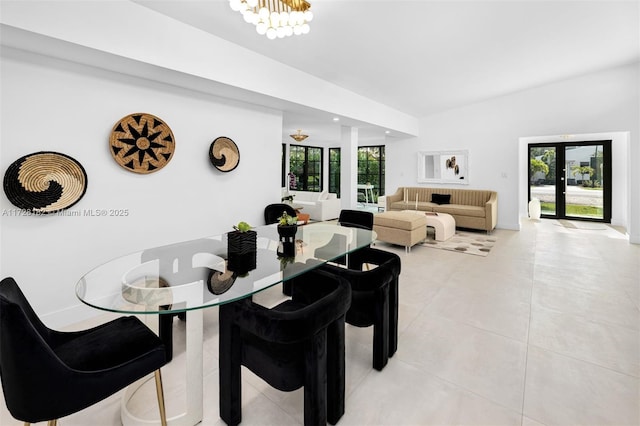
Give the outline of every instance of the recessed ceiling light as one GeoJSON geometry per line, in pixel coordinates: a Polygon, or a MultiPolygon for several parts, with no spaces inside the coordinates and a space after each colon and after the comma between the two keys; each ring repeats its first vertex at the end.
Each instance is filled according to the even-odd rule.
{"type": "Polygon", "coordinates": [[[385,134],[390,134],[391,133],[388,129],[387,131],[386,129],[385,134]]]}
{"type": "Polygon", "coordinates": [[[334,116],[333,121],[336,122],[340,121],[340,118],[339,117],[335,117],[334,116]]]}

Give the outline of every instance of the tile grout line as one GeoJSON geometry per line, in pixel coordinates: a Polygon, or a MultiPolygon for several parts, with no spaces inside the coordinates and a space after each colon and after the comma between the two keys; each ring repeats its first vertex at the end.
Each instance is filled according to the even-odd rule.
{"type": "Polygon", "coordinates": [[[531,286],[529,304],[529,318],[527,330],[525,359],[524,366],[523,389],[521,411],[521,426],[524,426],[525,408],[526,395],[527,381],[528,361],[530,345],[530,341],[532,318],[532,313],[533,297],[535,281],[536,266],[535,257],[536,252],[535,248],[537,243],[537,233],[534,242],[534,247],[533,254],[534,252],[533,262],[531,282],[531,286]]]}
{"type": "Polygon", "coordinates": [[[596,362],[579,358],[551,349],[540,346],[535,345],[531,345],[531,347],[535,348],[551,353],[560,357],[566,358],[581,363],[587,364],[591,366],[607,370],[613,373],[629,377],[633,379],[639,380],[640,376],[638,376],[628,373],[617,370],[608,366],[602,365],[596,362]]]}
{"type": "Polygon", "coordinates": [[[479,398],[489,402],[506,410],[513,411],[518,411],[512,407],[501,402],[493,399],[476,391],[458,383],[451,380],[441,376],[439,374],[426,370],[422,368],[417,364],[400,359],[398,361],[407,365],[411,367],[419,370],[423,373],[431,376],[438,380],[464,392],[466,392],[479,398]]]}

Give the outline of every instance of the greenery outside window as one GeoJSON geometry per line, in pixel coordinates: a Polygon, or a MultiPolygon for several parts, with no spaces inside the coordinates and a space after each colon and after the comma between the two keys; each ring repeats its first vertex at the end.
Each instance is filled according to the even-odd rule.
{"type": "Polygon", "coordinates": [[[296,186],[295,190],[318,192],[322,191],[322,174],[323,152],[322,148],[318,147],[295,145],[290,145],[289,152],[290,156],[289,160],[290,170],[295,176],[296,186]]]}
{"type": "MultiPolygon", "coordinates": [[[[373,185],[374,203],[377,203],[378,196],[385,194],[385,146],[358,147],[358,184],[369,184],[373,185]]],[[[364,192],[358,191],[358,201],[364,201],[364,192]]]]}
{"type": "Polygon", "coordinates": [[[340,169],[341,153],[340,148],[329,148],[329,190],[328,192],[337,194],[337,197],[340,198],[340,169]]]}
{"type": "Polygon", "coordinates": [[[282,143],[281,160],[281,187],[285,188],[287,184],[287,180],[285,175],[286,173],[285,165],[286,153],[286,144],[282,143]]]}

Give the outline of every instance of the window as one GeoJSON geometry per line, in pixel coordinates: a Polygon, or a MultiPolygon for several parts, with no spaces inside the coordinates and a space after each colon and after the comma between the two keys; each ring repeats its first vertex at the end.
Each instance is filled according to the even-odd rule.
{"type": "Polygon", "coordinates": [[[287,184],[287,180],[285,175],[286,169],[285,170],[286,149],[286,144],[282,143],[281,162],[281,187],[285,188],[287,184]]]}
{"type": "Polygon", "coordinates": [[[296,186],[296,190],[318,192],[322,191],[322,148],[296,145],[290,145],[290,172],[295,175],[296,186]]]}
{"type": "MultiPolygon", "coordinates": [[[[369,184],[373,185],[374,203],[376,203],[379,195],[385,194],[385,153],[384,146],[371,146],[367,147],[358,147],[358,184],[369,184]]],[[[364,193],[360,190],[358,194],[359,201],[364,201],[364,193]]]]}
{"type": "Polygon", "coordinates": [[[340,148],[329,148],[329,193],[336,193],[338,198],[340,198],[340,169],[341,153],[340,148]]]}

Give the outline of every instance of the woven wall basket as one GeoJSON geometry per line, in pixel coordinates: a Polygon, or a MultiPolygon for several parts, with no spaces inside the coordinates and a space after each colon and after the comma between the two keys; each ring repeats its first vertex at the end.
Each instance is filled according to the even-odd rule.
{"type": "Polygon", "coordinates": [[[233,170],[238,166],[240,159],[239,149],[238,148],[234,141],[226,137],[218,137],[211,143],[209,151],[209,156],[212,164],[219,170],[223,172],[228,172],[233,170]]]}
{"type": "Polygon", "coordinates": [[[84,196],[87,186],[87,175],[81,164],[67,155],[55,152],[48,152],[42,151],[23,156],[10,165],[5,174],[3,183],[5,192],[9,200],[17,207],[36,213],[48,214],[69,208],[75,204],[84,196]]]}
{"type": "Polygon", "coordinates": [[[146,113],[134,113],[124,117],[115,124],[112,130],[109,141],[111,154],[117,163],[124,168],[135,173],[146,174],[154,172],[166,166],[171,159],[175,150],[175,143],[174,136],[169,126],[157,117],[146,113]]]}

